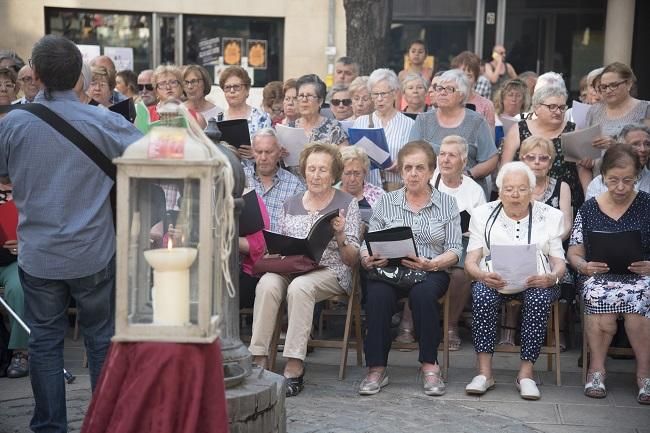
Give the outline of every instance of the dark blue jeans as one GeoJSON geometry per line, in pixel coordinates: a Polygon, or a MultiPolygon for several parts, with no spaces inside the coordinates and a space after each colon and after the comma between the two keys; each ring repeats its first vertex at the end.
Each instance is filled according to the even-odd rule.
{"type": "Polygon", "coordinates": [[[30,328],[29,349],[30,376],[35,402],[34,414],[30,426],[35,433],[54,433],[67,432],[67,421],[63,355],[64,337],[68,327],[67,312],[71,297],[75,299],[88,359],[91,384],[93,390],[98,380],[114,329],[115,289],[115,263],[113,258],[105,269],[95,274],[81,278],[66,280],[53,280],[34,277],[19,269],[19,276],[24,290],[25,300],[25,320],[30,328]]]}

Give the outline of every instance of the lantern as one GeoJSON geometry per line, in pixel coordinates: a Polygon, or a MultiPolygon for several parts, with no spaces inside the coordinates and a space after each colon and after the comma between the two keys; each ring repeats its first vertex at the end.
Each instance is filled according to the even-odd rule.
{"type": "Polygon", "coordinates": [[[183,107],[174,102],[158,108],[162,119],[154,124],[145,136],[128,147],[122,156],[114,161],[117,167],[116,323],[114,341],[148,341],[206,343],[214,342],[218,335],[219,300],[221,290],[233,291],[227,259],[229,255],[233,228],[232,169],[226,158],[207,137],[183,107]]]}

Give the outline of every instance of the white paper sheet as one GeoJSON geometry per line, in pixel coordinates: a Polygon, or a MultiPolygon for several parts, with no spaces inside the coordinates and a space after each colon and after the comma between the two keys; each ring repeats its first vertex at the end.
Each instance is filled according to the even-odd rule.
{"type": "Polygon", "coordinates": [[[586,117],[587,119],[587,113],[590,109],[591,105],[580,102],[574,100],[572,103],[571,113],[573,121],[576,125],[576,129],[584,129],[587,125],[586,117]]]}
{"type": "Polygon", "coordinates": [[[519,122],[519,119],[514,118],[506,115],[502,115],[498,118],[501,120],[504,133],[504,136],[507,135],[508,131],[519,122]]]}
{"type": "Polygon", "coordinates": [[[369,242],[373,256],[377,256],[388,259],[405,257],[409,255],[416,255],[415,247],[412,238],[402,240],[392,241],[369,242]]]}
{"type": "Polygon", "coordinates": [[[284,158],[284,162],[287,167],[294,167],[299,165],[299,160],[300,154],[308,142],[308,138],[302,128],[294,128],[279,124],[276,124],[276,131],[280,145],[286,149],[289,154],[288,156],[284,158]]]}
{"type": "Polygon", "coordinates": [[[508,294],[522,292],[526,287],[526,280],[530,277],[537,274],[537,247],[535,243],[530,245],[491,245],[490,251],[493,271],[499,274],[507,283],[506,287],[498,291],[501,293],[508,294]]]}
{"type": "Polygon", "coordinates": [[[349,128],[350,128],[353,126],[354,122],[355,121],[345,120],[339,122],[341,125],[341,126],[346,133],[348,133],[349,128]]]}
{"type": "Polygon", "coordinates": [[[368,155],[372,159],[381,165],[390,157],[390,154],[379,147],[373,142],[366,137],[362,137],[355,145],[363,149],[368,155]]]}
{"type": "Polygon", "coordinates": [[[572,162],[576,162],[585,159],[596,159],[601,158],[602,153],[600,149],[596,148],[592,145],[593,140],[603,135],[599,124],[588,128],[579,130],[572,132],[561,134],[561,145],[565,161],[572,162]]]}

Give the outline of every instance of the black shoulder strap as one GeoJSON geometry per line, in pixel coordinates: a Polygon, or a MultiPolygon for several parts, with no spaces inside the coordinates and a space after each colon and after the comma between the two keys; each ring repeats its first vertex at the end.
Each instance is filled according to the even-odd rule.
{"type": "Polygon", "coordinates": [[[27,111],[38,117],[60,133],[60,134],[71,142],[99,167],[109,178],[115,181],[116,177],[116,168],[112,161],[97,148],[89,139],[58,115],[44,105],[36,103],[24,104],[16,105],[14,109],[19,109],[27,111]]]}

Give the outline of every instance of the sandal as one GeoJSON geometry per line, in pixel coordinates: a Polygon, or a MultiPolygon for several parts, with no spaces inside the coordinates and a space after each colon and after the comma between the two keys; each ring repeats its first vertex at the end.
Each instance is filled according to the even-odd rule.
{"type": "Polygon", "coordinates": [[[515,346],[515,336],[517,328],[504,325],[501,325],[501,334],[500,341],[497,343],[500,345],[504,345],[515,346]]]}
{"type": "Polygon", "coordinates": [[[286,394],[285,392],[286,397],[291,397],[296,396],[303,390],[304,386],[304,374],[305,372],[303,368],[303,371],[301,375],[297,377],[291,377],[293,378],[285,377],[286,394]]]}
{"type": "Polygon", "coordinates": [[[640,379],[642,385],[639,390],[637,397],[637,403],[645,405],[650,405],[650,377],[640,379]]]}
{"type": "Polygon", "coordinates": [[[587,396],[591,398],[606,398],[607,393],[604,381],[605,377],[606,376],[604,372],[596,371],[587,375],[587,383],[585,384],[584,393],[587,396]]]}
{"type": "Polygon", "coordinates": [[[458,327],[450,327],[448,332],[449,350],[450,351],[457,351],[460,349],[461,343],[461,339],[459,335],[459,332],[458,327]]]}

